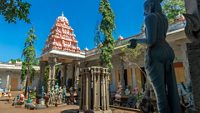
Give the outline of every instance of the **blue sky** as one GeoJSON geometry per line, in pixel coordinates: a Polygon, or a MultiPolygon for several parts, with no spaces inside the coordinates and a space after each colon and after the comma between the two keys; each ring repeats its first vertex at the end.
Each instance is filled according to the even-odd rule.
{"type": "MultiPolygon", "coordinates": [[[[73,28],[76,35],[76,39],[78,40],[78,44],[82,51],[86,47],[90,49],[94,48],[94,43],[95,27],[98,20],[99,22],[102,16],[98,13],[99,1],[101,0],[31,0],[27,1],[32,4],[29,17],[31,20],[31,24],[27,24],[22,21],[17,21],[17,24],[9,24],[5,22],[3,17],[0,15],[0,62],[6,62],[11,59],[21,58],[21,54],[24,46],[24,42],[27,37],[27,33],[33,25],[35,29],[35,33],[38,38],[35,45],[36,49],[37,57],[41,56],[42,49],[49,34],[51,28],[55,22],[56,18],[61,15],[63,10],[65,16],[67,17],[72,28],[73,28]]],[[[115,18],[116,28],[115,32],[113,34],[116,40],[120,34],[125,38],[139,33],[142,24],[144,20],[143,11],[143,4],[144,0],[109,0],[112,8],[115,14],[115,18]]]]}

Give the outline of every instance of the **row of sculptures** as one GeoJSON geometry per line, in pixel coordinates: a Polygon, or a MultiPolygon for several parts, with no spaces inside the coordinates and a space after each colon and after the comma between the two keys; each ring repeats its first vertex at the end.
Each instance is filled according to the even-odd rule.
{"type": "Polygon", "coordinates": [[[77,98],[76,98],[78,95],[77,90],[74,90],[73,87],[72,87],[68,89],[64,86],[63,88],[58,86],[59,85],[55,85],[55,87],[53,86],[48,94],[45,94],[46,97],[50,99],[47,100],[47,104],[50,105],[55,105],[65,103],[69,104],[73,104],[77,103],[77,98]]]}
{"type": "Polygon", "coordinates": [[[31,91],[28,87],[28,98],[26,102],[25,101],[25,97],[23,93],[19,93],[17,97],[15,98],[14,98],[12,106],[21,105],[25,105],[25,107],[27,103],[32,106],[41,108],[42,107],[56,106],[60,104],[77,104],[78,100],[78,91],[72,87],[68,88],[64,87],[66,86],[61,87],[57,84],[54,86],[52,86],[50,91],[46,93],[44,87],[42,86],[41,96],[36,95],[36,90],[31,91]],[[33,94],[35,94],[35,96],[30,96],[33,94]]]}
{"type": "Polygon", "coordinates": [[[68,88],[64,87],[66,86],[60,87],[59,86],[57,83],[54,87],[53,85],[51,89],[48,93],[44,93],[44,88],[42,88],[42,95],[45,96],[41,98],[45,98],[45,103],[47,106],[52,105],[58,106],[56,105],[60,104],[64,104],[62,103],[71,104],[75,104],[77,103],[78,95],[78,91],[72,87],[68,88]]]}

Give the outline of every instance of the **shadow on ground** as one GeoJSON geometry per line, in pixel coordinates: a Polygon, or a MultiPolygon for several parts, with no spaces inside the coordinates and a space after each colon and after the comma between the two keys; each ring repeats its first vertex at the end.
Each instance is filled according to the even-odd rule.
{"type": "Polygon", "coordinates": [[[61,111],[61,113],[79,113],[79,110],[77,109],[71,109],[67,110],[61,111]]]}
{"type": "Polygon", "coordinates": [[[10,99],[0,99],[0,101],[8,101],[10,99]]]}

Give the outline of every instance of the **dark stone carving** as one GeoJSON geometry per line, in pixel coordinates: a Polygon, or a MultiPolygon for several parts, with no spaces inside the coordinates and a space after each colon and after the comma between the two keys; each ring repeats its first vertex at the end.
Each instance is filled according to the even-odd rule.
{"type": "Polygon", "coordinates": [[[194,101],[194,110],[190,111],[190,113],[195,113],[200,112],[200,87],[199,89],[200,83],[200,69],[199,71],[200,63],[200,0],[185,0],[186,11],[187,13],[188,14],[184,14],[187,23],[185,28],[185,32],[188,38],[189,39],[190,39],[192,43],[187,43],[187,55],[189,63],[190,76],[192,88],[192,90],[194,101]]]}
{"type": "Polygon", "coordinates": [[[160,4],[161,0],[147,0],[144,5],[145,23],[146,27],[145,31],[146,37],[145,39],[133,39],[132,38],[130,47],[135,47],[137,43],[143,43],[147,44],[148,47],[147,52],[145,56],[145,67],[148,77],[149,77],[154,89],[155,94],[156,92],[157,104],[159,113],[181,113],[180,102],[178,93],[177,89],[177,85],[175,75],[173,64],[173,61],[175,56],[173,51],[165,39],[168,28],[168,22],[166,16],[162,13],[162,9],[160,4]]]}
{"type": "Polygon", "coordinates": [[[184,14],[187,24],[186,22],[185,32],[189,40],[194,43],[200,43],[200,0],[185,0],[186,7],[187,13],[188,14],[184,14]]]}

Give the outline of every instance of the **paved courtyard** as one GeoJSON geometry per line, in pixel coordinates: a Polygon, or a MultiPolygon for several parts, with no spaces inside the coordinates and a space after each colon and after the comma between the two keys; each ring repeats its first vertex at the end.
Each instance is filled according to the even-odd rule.
{"type": "MultiPolygon", "coordinates": [[[[28,110],[24,108],[16,108],[11,105],[11,103],[8,103],[8,100],[7,102],[8,98],[6,97],[0,97],[0,113],[77,113],[77,112],[79,108],[79,106],[75,105],[63,105],[56,107],[50,107],[46,109],[34,110],[28,110]]],[[[115,108],[111,108],[111,109],[113,112],[114,113],[138,113],[136,112],[130,111],[120,110],[115,108]]],[[[14,97],[20,92],[12,92],[12,96],[14,97]]]]}
{"type": "MultiPolygon", "coordinates": [[[[48,109],[32,110],[28,110],[24,108],[16,108],[11,105],[12,104],[7,102],[5,98],[0,98],[0,113],[77,113],[77,112],[79,108],[79,106],[75,105],[64,105],[56,107],[49,107],[48,109]]],[[[130,111],[126,111],[112,108],[113,113],[135,113],[137,112],[130,111]]]]}

